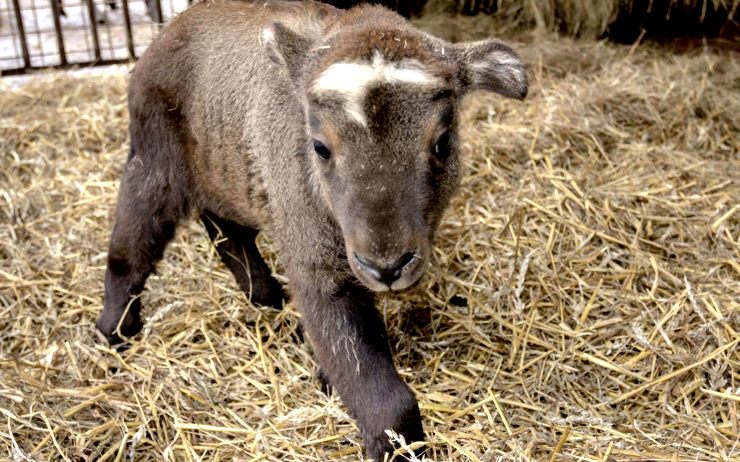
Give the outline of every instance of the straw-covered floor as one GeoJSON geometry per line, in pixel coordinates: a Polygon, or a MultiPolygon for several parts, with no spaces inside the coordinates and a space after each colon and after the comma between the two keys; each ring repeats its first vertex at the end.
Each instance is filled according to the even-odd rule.
{"type": "MultiPolygon", "coordinates": [[[[462,126],[466,172],[461,190],[440,228],[433,265],[416,289],[379,299],[402,376],[417,391],[433,461],[740,461],[740,353],[740,183],[740,58],[726,51],[696,50],[681,54],[647,45],[630,47],[549,37],[517,36],[533,79],[530,97],[522,103],[482,94],[467,99],[462,126]]],[[[59,78],[0,93],[0,457],[18,461],[286,461],[361,460],[359,434],[339,399],[325,396],[319,389],[309,346],[300,340],[298,314],[291,304],[281,312],[250,306],[221,262],[198,222],[183,225],[143,296],[148,324],[132,348],[120,355],[107,347],[92,325],[101,307],[105,258],[119,175],[127,153],[125,76],[83,79],[59,78]]],[[[463,24],[466,33],[480,29],[480,23],[463,24]]],[[[268,241],[261,241],[272,261],[268,241]]]]}
{"type": "Polygon", "coordinates": [[[595,1],[575,0],[411,0],[412,4],[420,5],[424,14],[483,11],[509,28],[527,28],[536,27],[576,37],[595,38],[605,35],[623,43],[629,43],[642,34],[654,37],[680,37],[685,35],[736,36],[738,32],[738,13],[740,9],[740,0],[601,0],[595,1]]]}

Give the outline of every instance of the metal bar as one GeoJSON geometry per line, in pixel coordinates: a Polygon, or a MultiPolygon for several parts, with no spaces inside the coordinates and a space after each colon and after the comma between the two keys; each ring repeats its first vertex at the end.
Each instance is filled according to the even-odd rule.
{"type": "Polygon", "coordinates": [[[130,64],[131,62],[129,58],[125,58],[121,59],[102,60],[92,63],[69,63],[65,65],[40,66],[34,67],[27,67],[12,69],[4,69],[0,70],[0,75],[4,76],[15,75],[32,74],[35,72],[42,72],[51,69],[62,70],[86,68],[109,65],[126,64],[130,64]]]}
{"type": "Polygon", "coordinates": [[[27,38],[25,33],[19,0],[12,0],[18,31],[22,54],[23,54],[24,66],[26,68],[30,68],[31,66],[30,56],[28,48],[27,38]]]}
{"type": "Polygon", "coordinates": [[[153,13],[155,17],[151,18],[157,23],[158,23],[159,27],[161,27],[163,22],[163,17],[161,5],[161,1],[159,0],[150,0],[148,1],[153,2],[154,9],[153,13]]]}
{"type": "Polygon", "coordinates": [[[93,0],[86,0],[90,21],[90,25],[92,33],[95,57],[96,61],[102,61],[97,25],[96,15],[93,0]]]}
{"type": "MultiPolygon", "coordinates": [[[[47,65],[46,57],[48,56],[45,46],[47,42],[42,37],[42,32],[47,32],[42,30],[38,16],[38,9],[36,0],[31,0],[30,8],[26,7],[25,11],[30,11],[32,15],[33,19],[32,29],[27,32],[34,33],[36,39],[36,43],[38,47],[38,53],[34,53],[31,57],[33,66],[33,59],[34,57],[41,60],[41,65],[47,65]]],[[[31,50],[32,53],[35,50],[31,50]]]]}
{"type": "Polygon", "coordinates": [[[66,53],[62,31],[61,27],[60,14],[60,10],[58,0],[50,0],[51,7],[55,30],[57,45],[60,58],[60,64],[63,65],[67,64],[67,60],[66,53]]]}
{"type": "MultiPolygon", "coordinates": [[[[10,3],[8,2],[6,9],[0,9],[0,30],[3,23],[8,24],[9,32],[7,36],[10,40],[13,51],[12,55],[3,57],[0,62],[6,62],[15,63],[23,59],[16,45],[21,40],[18,38],[17,27],[10,27],[13,23],[13,9],[10,8],[10,3]]],[[[2,74],[2,68],[0,68],[0,77],[2,74]]]]}
{"type": "Polygon", "coordinates": [[[136,59],[136,55],[135,50],[133,39],[132,26],[130,17],[129,6],[128,0],[122,0],[122,4],[123,16],[126,34],[127,46],[130,59],[136,59]]]}

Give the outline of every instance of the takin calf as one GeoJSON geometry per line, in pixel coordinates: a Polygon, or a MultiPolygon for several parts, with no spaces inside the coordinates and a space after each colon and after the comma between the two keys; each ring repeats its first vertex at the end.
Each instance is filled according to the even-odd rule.
{"type": "Polygon", "coordinates": [[[105,302],[96,327],[115,345],[141,330],[139,294],[180,221],[197,209],[226,266],[253,303],[281,307],[285,293],[258,252],[254,239],[262,228],[270,234],[279,249],[279,261],[289,279],[288,288],[318,362],[320,374],[337,391],[361,429],[369,456],[379,461],[394,449],[384,430],[392,429],[411,441],[424,439],[417,399],[395,370],[383,321],[374,307],[373,292],[405,289],[417,281],[430,260],[433,235],[444,210],[459,183],[458,109],[463,96],[475,90],[492,91],[511,98],[523,98],[528,90],[524,66],[514,50],[496,40],[451,44],[418,30],[400,16],[380,6],[359,6],[345,11],[315,2],[209,0],[196,5],[170,22],[137,63],[130,80],[129,96],[131,151],[123,172],[105,275],[105,302]]]}

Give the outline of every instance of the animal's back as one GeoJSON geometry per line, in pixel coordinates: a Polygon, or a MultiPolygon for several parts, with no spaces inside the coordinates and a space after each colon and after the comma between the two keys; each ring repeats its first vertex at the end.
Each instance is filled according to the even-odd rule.
{"type": "Polygon", "coordinates": [[[168,24],[137,64],[131,78],[129,94],[132,147],[139,142],[148,143],[152,140],[137,140],[137,124],[145,124],[152,117],[153,101],[163,101],[168,107],[168,117],[176,120],[188,151],[183,154],[192,187],[190,193],[195,206],[244,224],[259,227],[266,221],[264,206],[269,189],[264,180],[271,165],[284,165],[280,157],[294,155],[300,147],[292,142],[301,138],[303,118],[288,78],[271,60],[261,42],[261,31],[276,20],[308,36],[316,36],[322,33],[324,22],[337,13],[333,7],[313,2],[210,0],[195,5],[168,24]]]}

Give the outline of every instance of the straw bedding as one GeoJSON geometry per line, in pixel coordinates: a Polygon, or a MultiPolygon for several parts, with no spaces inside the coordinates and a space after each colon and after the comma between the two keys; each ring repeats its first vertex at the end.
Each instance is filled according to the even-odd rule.
{"type": "Polygon", "coordinates": [[[576,37],[597,38],[605,35],[624,43],[632,43],[642,32],[654,37],[678,37],[686,35],[716,35],[720,33],[737,36],[737,14],[740,9],[740,0],[602,0],[594,1],[572,0],[430,0],[415,2],[411,3],[417,5],[416,9],[428,14],[443,12],[474,12],[479,9],[511,27],[525,28],[538,27],[576,37]]]}
{"type": "MultiPolygon", "coordinates": [[[[522,35],[516,38],[534,77],[530,98],[522,104],[483,94],[469,98],[464,107],[462,129],[467,175],[441,227],[433,264],[416,289],[378,299],[402,376],[418,393],[432,461],[740,461],[740,359],[737,348],[740,328],[740,157],[740,61],[735,53],[705,49],[681,54],[647,45],[633,47],[522,35]]],[[[148,324],[132,348],[121,355],[106,347],[92,325],[101,307],[106,249],[119,175],[127,152],[125,76],[80,79],[60,77],[0,93],[0,457],[18,461],[64,460],[135,461],[353,461],[362,459],[358,432],[339,399],[320,393],[310,349],[299,334],[299,316],[290,304],[282,312],[250,306],[217,256],[198,222],[183,224],[143,297],[148,324]]],[[[267,236],[260,243],[275,266],[267,236]]],[[[459,30],[476,31],[476,25],[457,23],[459,30]]]]}

